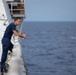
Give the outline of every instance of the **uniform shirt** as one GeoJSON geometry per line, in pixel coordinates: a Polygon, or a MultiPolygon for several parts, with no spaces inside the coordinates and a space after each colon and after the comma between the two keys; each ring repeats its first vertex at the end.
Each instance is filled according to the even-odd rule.
{"type": "Polygon", "coordinates": [[[12,39],[11,38],[13,34],[13,30],[16,30],[16,25],[13,23],[12,23],[8,25],[5,31],[4,36],[6,38],[12,39]]]}

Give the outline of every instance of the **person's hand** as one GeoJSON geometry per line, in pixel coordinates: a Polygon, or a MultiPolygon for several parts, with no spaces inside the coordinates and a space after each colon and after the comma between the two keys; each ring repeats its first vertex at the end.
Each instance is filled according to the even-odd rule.
{"type": "Polygon", "coordinates": [[[25,39],[26,38],[26,34],[20,34],[23,36],[21,37],[25,39]]]}

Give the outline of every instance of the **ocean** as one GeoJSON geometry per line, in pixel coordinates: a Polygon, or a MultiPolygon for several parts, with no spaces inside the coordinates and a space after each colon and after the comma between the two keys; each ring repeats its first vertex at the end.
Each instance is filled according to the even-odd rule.
{"type": "Polygon", "coordinates": [[[28,75],[76,75],[76,22],[24,22],[23,29],[22,28],[22,33],[26,33],[27,35],[26,39],[21,39],[21,44],[23,56],[28,69],[28,75]]]}

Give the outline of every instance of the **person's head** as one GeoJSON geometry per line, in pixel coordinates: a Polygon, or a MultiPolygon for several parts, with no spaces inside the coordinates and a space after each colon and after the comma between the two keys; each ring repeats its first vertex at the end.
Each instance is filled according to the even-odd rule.
{"type": "Polygon", "coordinates": [[[14,21],[15,25],[20,25],[21,21],[21,18],[19,17],[15,18],[14,21]]]}

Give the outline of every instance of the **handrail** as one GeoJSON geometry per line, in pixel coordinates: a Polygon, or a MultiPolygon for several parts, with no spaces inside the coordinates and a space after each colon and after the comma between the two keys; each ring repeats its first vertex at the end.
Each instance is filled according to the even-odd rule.
{"type": "Polygon", "coordinates": [[[12,4],[10,3],[14,4],[15,3],[20,4],[24,4],[24,2],[12,2],[8,3],[7,1],[8,4],[12,4]]]}
{"type": "Polygon", "coordinates": [[[26,10],[24,9],[9,9],[12,10],[26,10]]]}

